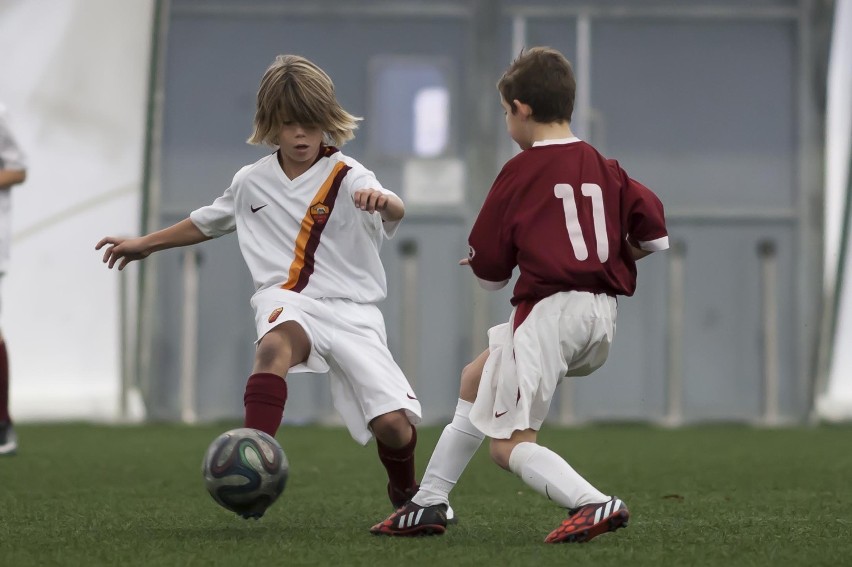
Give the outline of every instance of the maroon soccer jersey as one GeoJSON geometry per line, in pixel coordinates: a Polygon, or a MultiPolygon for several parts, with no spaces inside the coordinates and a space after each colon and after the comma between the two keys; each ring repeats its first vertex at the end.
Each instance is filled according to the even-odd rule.
{"type": "Polygon", "coordinates": [[[487,287],[500,288],[511,278],[513,267],[519,266],[520,275],[513,293],[512,304],[534,302],[558,292],[574,290],[613,295],[633,295],[636,283],[636,267],[626,238],[644,250],[662,250],[669,247],[662,203],[652,191],[629,177],[616,161],[606,159],[587,143],[574,139],[549,141],[525,150],[507,162],[492,186],[469,236],[470,264],[475,274],[487,287]]]}

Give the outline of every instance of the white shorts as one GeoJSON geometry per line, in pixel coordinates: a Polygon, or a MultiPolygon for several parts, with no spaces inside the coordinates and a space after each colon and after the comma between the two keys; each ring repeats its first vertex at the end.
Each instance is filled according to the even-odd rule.
{"type": "Polygon", "coordinates": [[[485,363],[476,399],[470,413],[470,419],[474,426],[491,438],[508,439],[514,431],[528,429],[539,430],[547,415],[558,383],[566,376],[583,376],[589,374],[605,363],[615,333],[617,306],[615,298],[604,294],[572,291],[558,293],[539,301],[513,335],[514,309],[508,323],[493,327],[488,332],[490,353],[485,363]]]}
{"type": "Polygon", "coordinates": [[[412,425],[421,421],[421,407],[402,371],[394,360],[388,348],[383,316],[376,305],[358,303],[344,299],[312,299],[291,291],[278,288],[269,288],[258,292],[252,297],[251,304],[254,309],[258,341],[272,329],[287,321],[295,321],[304,329],[311,343],[311,350],[307,361],[290,368],[291,372],[328,373],[333,403],[353,438],[361,444],[365,444],[373,437],[368,425],[374,417],[403,408],[412,425]]]}

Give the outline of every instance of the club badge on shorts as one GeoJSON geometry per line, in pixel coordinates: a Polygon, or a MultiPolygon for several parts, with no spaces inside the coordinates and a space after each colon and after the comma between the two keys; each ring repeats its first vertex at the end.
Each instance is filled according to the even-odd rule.
{"type": "Polygon", "coordinates": [[[276,320],[280,315],[283,311],[283,307],[279,307],[274,310],[273,310],[269,316],[268,321],[270,323],[272,323],[276,321],[276,320]]]}

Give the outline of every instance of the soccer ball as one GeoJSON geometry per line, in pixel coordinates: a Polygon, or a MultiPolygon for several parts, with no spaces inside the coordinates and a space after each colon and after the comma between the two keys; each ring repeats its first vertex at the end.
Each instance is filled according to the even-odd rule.
{"type": "Polygon", "coordinates": [[[216,502],[225,508],[245,518],[260,518],[284,490],[288,476],[289,464],[282,448],[273,437],[261,431],[249,428],[240,428],[225,432],[213,441],[207,450],[202,465],[202,470],[207,490],[216,502]]]}

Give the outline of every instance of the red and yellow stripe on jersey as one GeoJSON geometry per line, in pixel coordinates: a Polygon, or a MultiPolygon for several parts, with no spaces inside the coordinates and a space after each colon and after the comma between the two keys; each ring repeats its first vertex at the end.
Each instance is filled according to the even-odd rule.
{"type": "Polygon", "coordinates": [[[338,162],[334,167],[312,200],[301,223],[300,231],[295,242],[294,257],[289,269],[288,281],[280,287],[293,291],[300,292],[305,288],[314,269],[315,255],[320,241],[321,235],[334,208],[337,195],[344,178],[351,167],[342,162],[338,162]]]}

